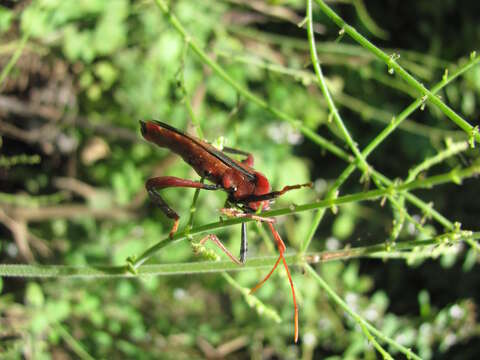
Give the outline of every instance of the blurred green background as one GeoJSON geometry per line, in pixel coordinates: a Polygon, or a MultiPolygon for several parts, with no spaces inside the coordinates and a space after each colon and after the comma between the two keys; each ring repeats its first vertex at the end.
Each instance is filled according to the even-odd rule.
{"type": "MultiPolygon", "coordinates": [[[[0,7],[0,66],[3,72],[14,55],[20,55],[0,86],[0,264],[30,263],[83,266],[92,265],[124,265],[127,257],[137,255],[166,236],[172,224],[147,198],[143,182],[154,175],[170,175],[195,180],[199,177],[179,158],[140,139],[138,119],[157,119],[196,135],[189,105],[206,139],[251,152],[255,157],[255,167],[269,178],[275,190],[285,185],[314,181],[314,190],[298,190],[276,200],[274,208],[313,202],[320,198],[348,164],[310,141],[290,125],[246,99],[209,69],[189,48],[153,1],[102,0],[36,0],[32,1],[3,1],[0,7]]],[[[128,358],[148,359],[215,358],[282,358],[376,359],[379,355],[360,329],[299,265],[292,270],[300,308],[300,342],[294,345],[290,288],[282,269],[257,293],[268,314],[250,305],[238,287],[251,288],[266,274],[266,270],[233,272],[234,286],[218,273],[129,279],[46,279],[0,278],[0,357],[13,359],[128,358]],[[270,313],[278,312],[280,323],[270,313]]],[[[316,264],[315,268],[348,305],[385,334],[426,359],[472,359],[479,353],[477,307],[480,300],[478,254],[462,241],[447,248],[413,251],[398,259],[367,258],[316,264]]],[[[262,0],[188,1],[171,1],[172,11],[198,43],[236,81],[252,90],[272,107],[292,115],[310,129],[349,151],[332,119],[313,75],[306,30],[299,25],[306,14],[304,0],[262,0]]],[[[446,68],[453,69],[477,49],[480,36],[480,3],[472,1],[344,1],[329,1],[338,14],[388,54],[400,54],[399,63],[429,89],[442,79],[446,68]]],[[[420,95],[345,34],[314,6],[314,17],[318,54],[333,98],[353,138],[362,150],[394,117],[420,95]]],[[[368,158],[369,164],[388,177],[406,179],[409,169],[445,148],[445,140],[466,141],[469,137],[432,105],[415,112],[368,158]]],[[[337,212],[328,210],[313,238],[309,252],[386,243],[398,214],[390,205],[371,201],[341,206],[337,212]]],[[[460,221],[463,229],[479,230],[478,178],[414,192],[451,221],[460,221]]],[[[440,98],[475,126],[479,119],[480,69],[478,65],[443,90],[440,98]]],[[[290,251],[298,250],[312,226],[314,212],[305,212],[278,219],[278,227],[290,251]]],[[[216,222],[226,195],[202,191],[196,206],[195,225],[216,222]]],[[[150,263],[200,262],[187,240],[159,251],[150,263]]],[[[270,236],[253,224],[249,224],[250,257],[276,254],[270,236]]],[[[194,192],[190,189],[172,189],[162,193],[186,224],[194,192]]],[[[476,148],[450,158],[429,172],[429,176],[466,166],[477,158],[476,148]]],[[[342,195],[376,188],[357,171],[341,188],[342,195]]],[[[411,216],[436,235],[446,230],[412,206],[406,207],[411,216]]],[[[240,225],[216,233],[235,254],[240,241],[240,225]]],[[[407,220],[396,241],[422,238],[407,220]]],[[[395,358],[404,356],[385,346],[395,358]]]]}

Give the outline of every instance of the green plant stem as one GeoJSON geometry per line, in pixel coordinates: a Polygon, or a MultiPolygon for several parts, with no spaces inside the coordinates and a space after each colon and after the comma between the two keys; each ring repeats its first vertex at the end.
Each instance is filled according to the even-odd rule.
{"type": "Polygon", "coordinates": [[[0,167],[4,167],[8,168],[19,165],[28,165],[39,164],[41,160],[40,156],[35,154],[36,155],[32,155],[22,154],[20,155],[8,156],[0,156],[0,167]]]}
{"type": "MultiPolygon", "coordinates": [[[[166,264],[144,265],[139,268],[135,274],[127,270],[126,265],[116,266],[76,266],[54,265],[32,265],[0,264],[0,276],[8,277],[53,278],[65,277],[74,278],[123,277],[150,276],[182,275],[191,274],[212,273],[228,271],[245,271],[255,269],[264,269],[269,268],[274,264],[278,257],[278,256],[257,257],[250,258],[245,265],[240,266],[229,260],[166,264]]],[[[407,250],[415,248],[424,248],[441,244],[462,241],[474,242],[480,239],[480,232],[473,233],[464,231],[446,233],[429,239],[416,239],[388,244],[382,243],[374,245],[337,250],[303,254],[291,253],[284,255],[290,266],[296,265],[302,266],[306,263],[328,262],[365,257],[378,257],[378,254],[408,254],[407,250]]]]}
{"type": "Polygon", "coordinates": [[[341,132],[346,142],[354,154],[361,170],[367,175],[369,171],[369,167],[365,159],[358,149],[343,121],[332,99],[322,72],[317,55],[314,34],[312,16],[312,0],[307,0],[307,29],[310,48],[311,59],[313,64],[314,70],[317,77],[318,83],[321,90],[327,103],[334,120],[341,132]]]}
{"type": "Polygon", "coordinates": [[[281,323],[281,318],[277,311],[270,307],[264,304],[264,303],[251,293],[251,290],[242,286],[231,276],[226,272],[222,272],[221,274],[224,279],[235,289],[242,294],[247,304],[252,308],[254,308],[258,315],[266,317],[276,322],[277,323],[281,323]]]}
{"type": "Polygon", "coordinates": [[[480,253],[480,245],[476,242],[474,238],[467,238],[469,237],[465,238],[465,242],[466,242],[478,253],[480,253]]]}
{"type": "Polygon", "coordinates": [[[68,193],[64,191],[59,191],[53,194],[45,195],[34,195],[15,194],[0,192],[0,203],[2,203],[15,206],[31,208],[37,208],[42,206],[46,206],[59,203],[63,201],[69,197],[68,193]]]}
{"type": "MultiPolygon", "coordinates": [[[[258,30],[251,27],[239,26],[233,25],[228,27],[229,31],[235,34],[252,39],[256,41],[263,42],[277,46],[281,46],[296,50],[309,50],[309,44],[302,38],[298,37],[294,37],[273,33],[269,33],[258,30]]],[[[323,38],[318,49],[320,54],[329,54],[336,58],[349,57],[372,59],[376,58],[371,53],[357,44],[347,43],[341,43],[337,41],[323,41],[323,38]]],[[[430,67],[441,68],[447,67],[451,64],[447,61],[426,53],[418,52],[406,49],[401,49],[402,57],[400,61],[404,61],[408,58],[412,61],[418,62],[417,66],[423,66],[427,63],[430,67]]],[[[393,49],[385,48],[384,51],[389,52],[398,51],[398,49],[393,49]]],[[[429,71],[432,69],[424,69],[424,71],[429,71]]]]}
{"type": "Polygon", "coordinates": [[[463,142],[448,144],[446,149],[439,152],[434,156],[426,159],[414,168],[410,169],[406,182],[412,181],[422,172],[427,170],[433,166],[442,162],[446,159],[453,156],[457,155],[457,154],[467,150],[469,146],[468,141],[463,142]]]}
{"type": "Polygon", "coordinates": [[[204,138],[203,132],[201,128],[199,120],[195,114],[190,100],[190,96],[185,82],[185,60],[187,53],[189,47],[187,43],[185,43],[183,48],[182,55],[181,67],[179,71],[181,72],[180,79],[180,86],[183,93],[183,99],[193,125],[196,128],[197,136],[202,139],[204,138]]]}
{"type": "MultiPolygon", "coordinates": [[[[378,59],[382,61],[408,84],[419,92],[421,96],[425,97],[422,101],[428,100],[442,111],[445,115],[470,136],[471,136],[473,128],[470,124],[457,114],[449,107],[399,65],[395,59],[385,53],[364,37],[353,27],[349,25],[339,16],[322,0],[315,0],[322,12],[340,27],[342,31],[346,33],[361,45],[375,55],[378,59]]],[[[475,133],[475,141],[480,142],[480,133],[475,133]]]]}
{"type": "MultiPolygon", "coordinates": [[[[255,66],[266,70],[272,72],[292,77],[306,85],[312,82],[318,83],[316,76],[309,71],[286,67],[279,64],[264,61],[253,56],[236,55],[225,51],[217,50],[216,54],[228,60],[255,66]]],[[[384,124],[389,124],[392,122],[393,114],[385,110],[376,108],[367,103],[342,92],[335,92],[333,95],[337,103],[358,113],[365,119],[378,122],[384,124]]],[[[437,138],[451,137],[457,139],[466,137],[465,133],[460,130],[454,130],[440,129],[430,126],[422,124],[406,119],[399,124],[399,128],[412,134],[429,138],[437,138]]],[[[469,68],[480,61],[480,57],[466,63],[469,68]]],[[[331,92],[333,87],[329,84],[328,79],[325,80],[331,92]]],[[[449,79],[448,84],[457,77],[452,75],[449,79]]],[[[386,78],[390,80],[387,86],[392,84],[391,78],[386,78]]],[[[465,68],[462,65],[461,69],[465,68]]]]}
{"type": "Polygon", "coordinates": [[[62,324],[58,323],[57,323],[55,327],[56,329],[60,334],[60,335],[63,339],[68,345],[71,349],[78,357],[79,358],[83,360],[94,360],[94,358],[89,354],[86,351],[83,347],[65,328],[62,324]]]}
{"type": "MultiPolygon", "coordinates": [[[[400,113],[397,117],[394,117],[387,127],[386,127],[368,144],[362,152],[363,156],[366,158],[404,121],[417,109],[422,105],[422,99],[417,99],[400,113]]],[[[472,59],[455,71],[449,76],[444,78],[432,88],[432,93],[436,94],[444,87],[480,62],[480,56],[472,59]]],[[[453,224],[447,219],[416,197],[408,193],[404,193],[405,198],[413,204],[432,216],[445,227],[449,229],[453,229],[453,224]]],[[[327,193],[326,198],[332,197],[353,172],[357,163],[350,163],[336,180],[327,193]]],[[[324,210],[319,210],[313,219],[312,226],[308,235],[302,245],[302,251],[306,251],[313,238],[314,234],[324,215],[324,210]]],[[[388,186],[392,186],[392,181],[373,170],[373,172],[382,182],[388,186]]]]}
{"type": "MultiPolygon", "coordinates": [[[[369,104],[368,103],[353,97],[345,93],[338,93],[334,95],[337,103],[359,114],[365,121],[374,121],[383,124],[389,125],[396,120],[394,114],[388,111],[374,107],[369,104]]],[[[423,124],[407,119],[405,119],[399,123],[398,128],[411,134],[431,139],[433,141],[449,137],[457,140],[467,138],[466,134],[460,130],[455,130],[441,129],[423,124]]]]}
{"type": "MultiPolygon", "coordinates": [[[[460,170],[454,170],[450,172],[394,186],[384,189],[380,189],[333,198],[327,199],[312,203],[303,205],[296,205],[281,209],[272,210],[262,213],[262,216],[269,217],[288,215],[295,213],[323,208],[327,208],[348,203],[375,199],[389,195],[395,195],[396,193],[419,188],[429,188],[441,184],[449,182],[458,182],[465,178],[470,177],[480,172],[480,166],[474,166],[460,170]]],[[[178,242],[187,236],[185,231],[176,234],[172,237],[158,243],[149,248],[145,252],[132,262],[132,267],[137,268],[152,256],[166,246],[178,242]]],[[[197,227],[189,231],[188,235],[192,235],[209,232],[228,226],[230,226],[244,222],[249,222],[254,220],[247,218],[234,218],[197,227]]]]}
{"type": "MultiPolygon", "coordinates": [[[[309,43],[300,38],[296,38],[269,33],[267,33],[249,28],[234,26],[229,26],[228,30],[233,34],[252,39],[257,42],[263,42],[291,50],[309,50],[309,43]]],[[[405,68],[410,70],[423,79],[428,80],[432,78],[434,68],[449,67],[450,63],[432,56],[403,49],[401,51],[403,56],[400,60],[405,68]],[[419,61],[422,64],[418,64],[413,61],[419,61]]],[[[346,57],[361,59],[363,64],[367,60],[376,59],[371,53],[360,46],[353,44],[339,43],[338,41],[332,42],[326,42],[322,41],[318,51],[324,59],[332,58],[332,63],[338,65],[346,57]]],[[[400,51],[397,49],[383,49],[387,52],[400,51]]],[[[351,61],[345,62],[351,65],[351,61]]],[[[363,69],[358,69],[363,73],[363,69]]],[[[388,83],[384,85],[390,86],[388,83]]]]}
{"type": "Polygon", "coordinates": [[[411,223],[412,223],[417,230],[421,233],[427,236],[431,236],[432,231],[429,228],[428,230],[425,228],[408,213],[403,205],[403,199],[401,198],[402,200],[397,200],[393,197],[389,197],[390,202],[394,208],[396,210],[406,219],[411,223]]]}
{"type": "Polygon", "coordinates": [[[362,22],[365,27],[375,36],[384,40],[386,40],[389,38],[389,34],[379,26],[375,22],[370,16],[363,1],[364,0],[351,0],[351,1],[357,12],[358,17],[362,22]]]}
{"type": "Polygon", "coordinates": [[[30,32],[26,31],[23,35],[21,40],[13,55],[9,61],[0,74],[0,88],[8,75],[20,57],[27,42],[30,36],[30,32]]]}
{"type": "Polygon", "coordinates": [[[393,360],[393,359],[389,353],[381,346],[371,334],[367,327],[366,327],[364,323],[360,322],[357,322],[370,343],[372,343],[375,348],[381,354],[383,359],[386,360],[393,360]]]}
{"type": "Polygon", "coordinates": [[[318,283],[339,306],[346,312],[363,328],[365,328],[379,339],[383,341],[404,354],[410,359],[422,360],[421,358],[409,349],[403,346],[384,334],[366,321],[346,304],[322,278],[317,273],[308,263],[305,267],[306,269],[313,277],[318,283]]]}

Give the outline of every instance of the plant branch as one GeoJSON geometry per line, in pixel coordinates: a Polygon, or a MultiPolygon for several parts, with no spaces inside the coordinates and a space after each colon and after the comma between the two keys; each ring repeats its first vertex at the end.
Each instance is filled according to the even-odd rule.
{"type": "Polygon", "coordinates": [[[390,56],[385,53],[364,37],[353,27],[349,25],[339,16],[322,0],[315,0],[321,11],[341,28],[341,32],[345,32],[362,46],[368,50],[387,65],[390,71],[394,71],[396,73],[408,84],[422,95],[422,101],[428,100],[442,111],[445,115],[470,136],[474,137],[476,142],[480,142],[480,136],[479,132],[473,133],[474,128],[465,120],[456,113],[442,101],[411,75],[398,64],[394,55],[390,56]]]}
{"type": "MultiPolygon", "coordinates": [[[[363,156],[366,158],[403,122],[416,110],[423,104],[422,99],[417,99],[400,113],[397,117],[392,118],[392,120],[365,148],[362,152],[363,156]]],[[[453,223],[421,200],[410,193],[405,193],[405,198],[424,212],[429,214],[445,227],[449,229],[453,229],[453,223]]],[[[436,94],[444,87],[464,73],[480,62],[480,57],[472,59],[455,71],[449,76],[444,76],[443,79],[432,88],[432,93],[436,94]]],[[[337,179],[327,193],[326,197],[332,197],[355,170],[357,163],[350,163],[337,179]]],[[[321,209],[315,216],[308,236],[302,244],[302,251],[306,251],[321,220],[324,214],[321,209]]],[[[374,170],[372,171],[382,182],[388,186],[392,186],[392,181],[374,170]]]]}
{"type": "MultiPolygon", "coordinates": [[[[228,271],[243,271],[270,268],[279,256],[258,257],[250,258],[244,266],[238,266],[229,260],[166,264],[144,265],[138,268],[136,273],[131,273],[125,265],[117,266],[85,266],[0,264],[0,276],[10,277],[53,278],[65,277],[74,278],[123,277],[180,275],[223,272],[228,271]]],[[[379,257],[379,254],[399,254],[408,254],[407,250],[419,247],[425,248],[431,246],[454,243],[461,241],[469,241],[474,242],[480,239],[480,232],[457,231],[440,235],[432,238],[419,240],[417,239],[399,242],[394,245],[387,246],[383,243],[374,245],[352,248],[348,247],[341,250],[302,254],[290,253],[285,255],[288,264],[300,266],[310,263],[319,263],[366,257],[379,257]]],[[[386,259],[390,255],[385,255],[386,259]]]]}
{"type": "Polygon", "coordinates": [[[26,31],[23,35],[21,40],[16,49],[13,55],[9,61],[0,74],[0,88],[10,72],[13,68],[20,57],[27,42],[30,36],[30,32],[26,31]]]}
{"type": "Polygon", "coordinates": [[[410,350],[384,334],[372,325],[366,321],[359,315],[344,301],[334,291],[323,279],[311,266],[307,264],[305,268],[313,277],[317,282],[340,307],[352,317],[354,321],[358,323],[362,329],[367,329],[367,331],[363,330],[369,338],[369,331],[376,336],[376,337],[392,346],[394,348],[406,355],[408,359],[412,359],[421,360],[421,358],[410,350]]]}
{"type": "Polygon", "coordinates": [[[312,63],[318,82],[320,88],[328,105],[331,114],[336,124],[339,128],[346,142],[356,157],[359,167],[365,174],[369,174],[369,167],[364,157],[360,152],[356,144],[353,140],[340,115],[334,103],[329,91],[321,69],[316,49],[313,27],[312,14],[312,0],[307,0],[307,29],[312,63]]]}
{"type": "MultiPolygon", "coordinates": [[[[269,217],[288,215],[299,212],[331,207],[348,203],[375,199],[405,191],[421,188],[429,188],[441,184],[449,182],[453,182],[457,183],[463,179],[474,175],[480,173],[480,166],[474,166],[460,170],[454,170],[450,172],[398,185],[392,185],[390,188],[373,190],[366,192],[357,193],[335,198],[330,198],[309,204],[299,205],[293,205],[286,208],[272,210],[261,213],[262,216],[269,217]]],[[[166,246],[177,242],[188,236],[212,231],[244,222],[255,221],[248,218],[233,218],[197,227],[186,232],[185,231],[175,234],[172,238],[168,238],[152,246],[137,258],[130,263],[136,269],[156,253],[166,246]]]]}
{"type": "MultiPolygon", "coordinates": [[[[216,50],[215,54],[231,61],[255,66],[264,69],[268,71],[292,77],[306,86],[313,82],[318,83],[316,76],[309,71],[296,68],[291,68],[275,63],[265,61],[254,56],[246,56],[238,55],[220,50],[216,50]]],[[[334,92],[335,89],[330,86],[328,79],[325,80],[337,103],[359,114],[364,119],[373,121],[384,124],[389,124],[392,122],[393,114],[385,110],[377,108],[361,100],[355,98],[343,92],[334,92]]],[[[450,137],[457,139],[466,137],[465,133],[460,130],[454,130],[442,129],[418,123],[411,120],[404,120],[399,126],[399,128],[414,135],[435,139],[446,137],[450,137]]],[[[480,61],[480,57],[474,59],[475,62],[480,61]]],[[[453,77],[449,77],[450,82],[453,77]]]]}

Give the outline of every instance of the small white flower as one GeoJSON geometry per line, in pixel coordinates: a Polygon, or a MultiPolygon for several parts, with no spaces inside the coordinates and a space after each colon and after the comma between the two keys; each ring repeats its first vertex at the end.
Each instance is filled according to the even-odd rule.
{"type": "Polygon", "coordinates": [[[464,309],[462,308],[457,304],[455,304],[450,308],[449,313],[452,318],[458,320],[458,319],[462,319],[465,313],[464,309]]]}

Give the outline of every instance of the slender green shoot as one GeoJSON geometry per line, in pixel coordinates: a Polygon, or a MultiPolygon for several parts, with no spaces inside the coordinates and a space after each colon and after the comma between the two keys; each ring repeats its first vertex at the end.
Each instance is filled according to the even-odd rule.
{"type": "Polygon", "coordinates": [[[382,341],[388,344],[392,347],[404,354],[409,359],[421,360],[421,358],[410,350],[384,334],[366,321],[352,309],[346,302],[342,300],[317,272],[309,265],[307,264],[305,268],[309,274],[310,273],[320,286],[321,288],[325,290],[330,297],[346,312],[351,316],[353,320],[359,324],[362,329],[368,330],[368,332],[364,332],[369,340],[371,340],[370,332],[382,341]]]}
{"type": "Polygon", "coordinates": [[[13,55],[7,64],[3,69],[0,74],[0,88],[20,57],[28,40],[30,36],[30,32],[26,31],[23,35],[21,40],[17,47],[13,55]]]}
{"type": "Polygon", "coordinates": [[[359,166],[366,176],[369,172],[369,167],[365,159],[358,149],[357,145],[352,138],[341,117],[334,103],[329,91],[321,69],[316,49],[313,27],[312,12],[312,0],[307,0],[307,27],[311,58],[314,70],[321,90],[328,105],[331,114],[336,124],[340,130],[346,142],[357,158],[359,166]]]}
{"type": "MultiPolygon", "coordinates": [[[[160,276],[181,275],[241,271],[271,268],[279,256],[275,256],[255,257],[250,258],[244,266],[239,266],[228,260],[165,264],[144,265],[138,268],[135,273],[131,272],[126,265],[112,266],[92,266],[40,265],[0,264],[0,276],[7,277],[38,278],[98,278],[131,277],[160,276]]],[[[480,238],[480,232],[474,232],[455,230],[427,239],[415,239],[388,244],[382,240],[380,244],[360,247],[348,247],[344,249],[303,254],[293,253],[287,253],[285,257],[289,266],[302,266],[307,263],[319,263],[367,257],[396,258],[404,257],[412,254],[411,249],[427,249],[424,251],[431,251],[442,245],[451,245],[463,241],[476,243],[480,238]]]]}
{"type": "MultiPolygon", "coordinates": [[[[453,122],[470,136],[472,135],[473,126],[471,125],[443,102],[441,99],[436,96],[422,84],[419,82],[402,67],[397,62],[399,55],[393,54],[389,56],[363,36],[353,27],[349,25],[339,16],[322,0],[315,0],[322,12],[341,28],[341,33],[346,33],[380,60],[384,62],[388,66],[388,70],[391,74],[395,73],[413,88],[418,91],[423,102],[428,101],[436,106],[453,122]]],[[[475,141],[480,142],[480,133],[473,134],[475,141]]]]}

